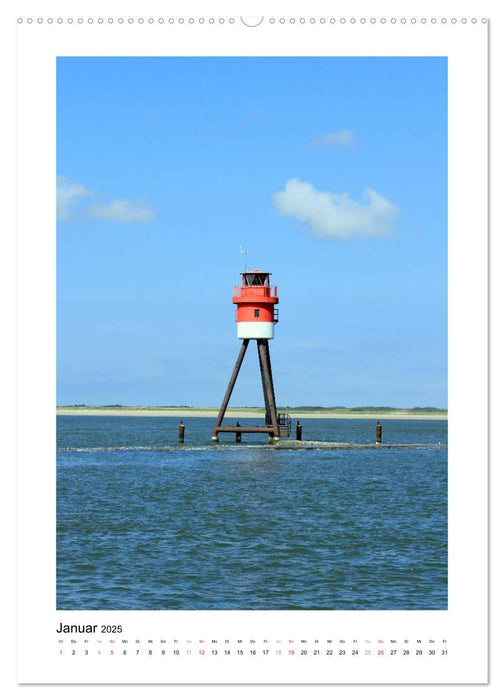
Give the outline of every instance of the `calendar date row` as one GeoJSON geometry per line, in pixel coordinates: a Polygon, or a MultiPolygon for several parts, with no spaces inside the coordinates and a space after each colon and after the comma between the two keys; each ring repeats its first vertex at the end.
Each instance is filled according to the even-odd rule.
{"type": "MultiPolygon", "coordinates": [[[[152,649],[95,650],[89,649],[72,649],[68,652],[71,656],[82,655],[86,656],[94,654],[116,656],[173,656],[217,656],[221,655],[226,656],[266,656],[270,655],[279,656],[340,656],[401,656],[448,656],[448,649],[386,649],[354,649],[350,650],[314,649],[290,649],[286,650],[278,649],[273,650],[267,649],[259,649],[209,650],[203,649],[193,650],[189,649],[183,650],[176,649],[171,651],[152,649]]],[[[64,654],[63,649],[59,649],[59,656],[64,654]]]]}

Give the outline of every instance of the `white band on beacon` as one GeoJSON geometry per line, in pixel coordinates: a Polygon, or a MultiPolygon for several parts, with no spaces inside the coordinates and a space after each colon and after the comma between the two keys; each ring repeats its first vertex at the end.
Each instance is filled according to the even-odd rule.
{"type": "Polygon", "coordinates": [[[237,322],[237,338],[242,339],[274,339],[274,324],[270,322],[237,322]]]}

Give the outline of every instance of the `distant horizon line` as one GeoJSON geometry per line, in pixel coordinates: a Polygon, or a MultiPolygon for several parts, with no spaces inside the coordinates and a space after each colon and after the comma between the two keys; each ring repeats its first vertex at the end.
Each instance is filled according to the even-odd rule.
{"type": "MultiPolygon", "coordinates": [[[[379,406],[366,405],[350,407],[342,405],[331,406],[303,404],[301,405],[278,405],[278,410],[287,409],[298,410],[302,409],[311,410],[325,410],[368,411],[372,410],[383,411],[446,411],[449,409],[430,406],[399,407],[393,406],[379,406]]],[[[218,406],[198,406],[182,404],[175,405],[173,404],[167,405],[162,404],[158,405],[148,404],[95,404],[75,403],[73,404],[57,404],[57,408],[113,408],[178,409],[199,409],[206,410],[213,409],[218,410],[218,406]]],[[[230,409],[242,408],[259,410],[263,410],[264,406],[257,406],[242,405],[238,406],[229,406],[230,409]]]]}

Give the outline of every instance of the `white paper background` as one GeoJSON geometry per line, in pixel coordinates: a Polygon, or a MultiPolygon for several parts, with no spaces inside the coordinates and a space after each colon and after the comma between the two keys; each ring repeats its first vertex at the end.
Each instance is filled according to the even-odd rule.
{"type": "MultiPolygon", "coordinates": [[[[340,55],[380,55],[386,45],[388,55],[450,55],[450,97],[450,181],[449,186],[450,208],[450,378],[450,613],[429,613],[426,634],[443,635],[448,624],[451,656],[456,650],[467,656],[454,670],[452,682],[484,680],[485,601],[483,576],[486,566],[485,523],[485,448],[486,428],[484,410],[472,422],[472,440],[466,440],[464,419],[467,405],[486,407],[485,293],[486,252],[484,243],[486,188],[486,131],[483,111],[486,99],[484,33],[481,27],[467,27],[469,42],[447,26],[417,26],[414,32],[404,32],[405,27],[380,27],[381,46],[374,45],[368,27],[356,26],[341,33],[338,43],[340,55]],[[460,242],[474,230],[482,231],[482,245],[469,250],[460,242]],[[464,516],[467,497],[480,504],[480,517],[469,520],[464,516]],[[478,284],[469,291],[464,271],[476,267],[482,273],[478,284]],[[468,335],[464,310],[468,307],[482,310],[472,321],[471,331],[468,335]],[[479,670],[476,677],[469,672],[475,663],[479,670]],[[479,465],[477,480],[471,466],[479,465]],[[466,361],[471,360],[471,370],[468,374],[466,361]],[[384,31],[391,32],[392,39],[385,38],[384,31]],[[461,208],[460,202],[470,202],[470,206],[461,208]],[[476,179],[469,172],[481,174],[476,179]]],[[[54,360],[54,250],[54,72],[52,68],[57,43],[57,55],[91,55],[89,27],[83,28],[81,45],[74,31],[67,45],[60,27],[54,26],[51,47],[47,48],[48,27],[33,27],[29,35],[30,50],[21,45],[19,100],[36,106],[36,110],[18,112],[18,128],[24,137],[19,151],[18,172],[22,178],[18,203],[19,289],[19,437],[19,486],[22,499],[21,521],[18,534],[25,553],[27,543],[34,546],[29,558],[20,557],[21,576],[18,586],[23,615],[34,646],[44,648],[44,631],[54,628],[55,615],[46,603],[54,600],[54,473],[54,360]],[[35,472],[26,467],[35,460],[46,467],[35,472]],[[34,414],[26,406],[38,405],[35,440],[34,414]],[[23,440],[23,428],[28,425],[32,441],[23,440]],[[33,51],[37,60],[29,66],[23,63],[33,51]],[[36,586],[29,575],[31,569],[37,576],[36,586]],[[33,525],[33,513],[38,513],[36,529],[33,525]]],[[[320,38],[311,47],[307,43],[305,29],[289,27],[287,40],[277,47],[278,55],[300,54],[297,32],[303,32],[303,54],[320,54],[320,38]]],[[[219,37],[218,51],[221,55],[275,53],[258,46],[252,29],[223,50],[219,37]]],[[[135,35],[136,53],[143,55],[166,53],[162,45],[155,51],[155,34],[162,36],[162,29],[146,26],[143,31],[144,48],[135,35]]],[[[198,28],[192,26],[179,47],[172,47],[173,54],[197,53],[187,42],[198,28]]],[[[408,626],[410,613],[395,613],[393,635],[401,624],[408,626]]],[[[199,42],[202,56],[213,51],[214,31],[206,29],[210,47],[199,42]]],[[[292,11],[287,16],[333,15],[330,7],[315,13],[292,11]]],[[[107,42],[124,39],[124,32],[106,28],[107,42]]],[[[132,55],[131,42],[121,49],[115,42],[109,53],[132,55]]],[[[382,613],[367,616],[363,629],[368,631],[382,613]]],[[[93,52],[106,56],[107,48],[93,41],[93,52]]],[[[209,13],[208,3],[204,15],[238,16],[235,11],[209,13]]],[[[459,2],[455,16],[472,18],[459,2]]],[[[358,14],[378,17],[395,15],[391,12],[369,15],[363,8],[358,14]]],[[[349,621],[351,633],[357,634],[355,614],[349,621]]],[[[34,17],[50,15],[38,6],[34,17]]],[[[405,678],[399,673],[395,681],[406,682],[418,679],[405,678]]],[[[86,16],[93,15],[91,3],[86,4],[86,16]]],[[[241,628],[243,623],[233,614],[233,623],[241,628]]],[[[143,4],[141,15],[148,18],[147,7],[143,4]]],[[[186,17],[191,15],[187,8],[178,12],[186,17]]],[[[339,613],[338,622],[352,613],[339,613]]],[[[411,13],[418,17],[428,16],[425,5],[423,14],[411,13]]],[[[41,667],[48,668],[42,654],[41,667]]],[[[129,13],[138,17],[138,7],[129,13]]],[[[435,16],[443,16],[437,6],[435,16]]],[[[106,16],[103,4],[100,14],[106,16]]],[[[335,49],[327,47],[330,56],[335,49]]]]}

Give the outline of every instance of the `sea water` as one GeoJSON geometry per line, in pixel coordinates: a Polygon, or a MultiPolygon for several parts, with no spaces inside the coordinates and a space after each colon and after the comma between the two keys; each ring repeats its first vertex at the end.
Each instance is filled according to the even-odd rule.
{"type": "MultiPolygon", "coordinates": [[[[57,450],[57,608],[63,610],[279,610],[290,609],[371,610],[434,610],[447,609],[447,422],[443,420],[382,420],[384,445],[415,445],[417,449],[279,450],[267,446],[265,435],[244,435],[242,444],[236,446],[233,435],[221,436],[218,445],[209,441],[215,419],[187,418],[184,449],[176,449],[180,418],[108,416],[59,416],[58,421],[57,450]]],[[[302,419],[304,440],[374,444],[376,420],[302,419]]]]}

